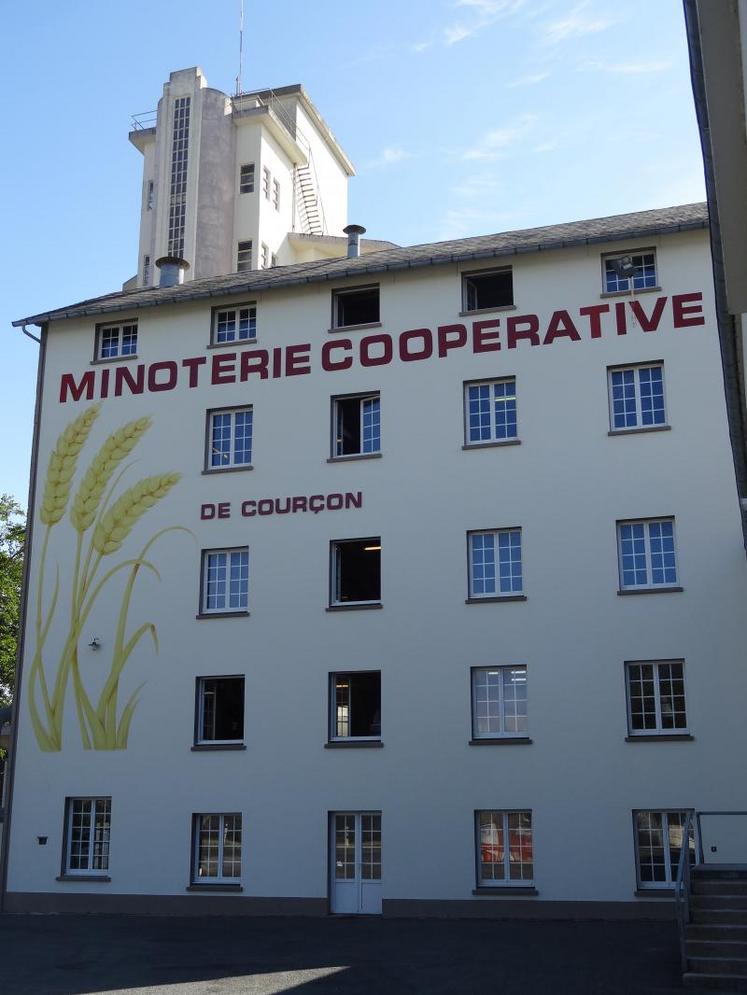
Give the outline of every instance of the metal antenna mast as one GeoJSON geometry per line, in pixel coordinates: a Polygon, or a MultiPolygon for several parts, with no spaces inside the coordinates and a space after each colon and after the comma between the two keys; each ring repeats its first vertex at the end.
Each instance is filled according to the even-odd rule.
{"type": "Polygon", "coordinates": [[[239,36],[239,67],[235,82],[236,92],[237,97],[241,93],[243,64],[243,39],[244,17],[244,0],[240,0],[239,36]]]}

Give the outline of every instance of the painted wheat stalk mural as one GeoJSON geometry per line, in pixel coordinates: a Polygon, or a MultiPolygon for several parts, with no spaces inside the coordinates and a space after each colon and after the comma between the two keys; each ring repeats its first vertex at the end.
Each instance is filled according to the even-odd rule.
{"type": "Polygon", "coordinates": [[[159,531],[149,539],[136,557],[113,563],[113,558],[152,506],[164,499],[181,477],[175,472],[146,477],[114,497],[127,466],[122,465],[152,424],[149,418],[136,419],[120,427],[106,439],[83,474],[70,507],[69,518],[76,537],[66,638],[59,644],[51,674],[45,665],[45,648],[59,602],[60,578],[58,567],[46,609],[47,581],[46,574],[50,535],[65,515],[80,455],[101,409],[93,404],[62,431],[50,458],[39,517],[45,528],[38,575],[35,622],[36,645],[29,676],[29,709],[38,744],[43,751],[62,750],[65,707],[71,684],[82,744],[87,749],[125,749],[141,686],[119,708],[119,682],[129,658],[145,634],[150,636],[158,652],[156,625],[147,621],[130,633],[128,624],[131,599],[140,570],[145,569],[160,576],[147,556],[154,543],[168,531],[188,531],[174,526],[159,531]],[[115,577],[126,575],[112,646],[109,672],[97,698],[92,697],[84,682],[79,659],[80,635],[102,591],[115,577]]]}

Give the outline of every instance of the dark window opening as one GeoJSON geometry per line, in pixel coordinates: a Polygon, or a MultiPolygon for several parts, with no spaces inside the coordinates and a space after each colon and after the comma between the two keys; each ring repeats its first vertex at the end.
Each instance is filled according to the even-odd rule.
{"type": "Polygon", "coordinates": [[[380,537],[337,542],[333,545],[334,567],[334,602],[338,604],[374,602],[380,602],[380,568],[381,546],[380,537]]]}
{"type": "Polygon", "coordinates": [[[464,286],[464,310],[469,311],[487,309],[509,306],[513,305],[513,293],[512,270],[507,269],[482,273],[465,274],[463,278],[464,286]]]}
{"type": "Polygon", "coordinates": [[[378,738],[381,734],[381,676],[379,672],[332,674],[332,738],[378,738]]]}
{"type": "Polygon", "coordinates": [[[333,327],[342,327],[379,322],[379,286],[346,291],[338,291],[333,293],[333,327]]]}
{"type": "Polygon", "coordinates": [[[380,452],[380,398],[377,394],[369,396],[357,396],[333,399],[334,423],[334,435],[333,456],[358,455],[380,452]]]}
{"type": "Polygon", "coordinates": [[[202,678],[200,684],[199,741],[204,742],[242,741],[244,736],[244,677],[231,677],[229,678],[202,678]]]}

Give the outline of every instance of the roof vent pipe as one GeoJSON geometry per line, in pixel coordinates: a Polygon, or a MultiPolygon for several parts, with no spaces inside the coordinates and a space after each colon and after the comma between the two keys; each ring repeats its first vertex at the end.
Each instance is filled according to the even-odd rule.
{"type": "Polygon", "coordinates": [[[179,257],[173,256],[163,256],[156,260],[155,265],[160,269],[159,280],[159,288],[166,288],[181,285],[184,281],[184,273],[190,268],[190,264],[185,260],[179,257]]]}
{"type": "Polygon", "coordinates": [[[359,225],[351,224],[344,228],[343,231],[348,237],[347,254],[347,258],[356,258],[360,256],[360,236],[366,233],[366,228],[359,225]]]}

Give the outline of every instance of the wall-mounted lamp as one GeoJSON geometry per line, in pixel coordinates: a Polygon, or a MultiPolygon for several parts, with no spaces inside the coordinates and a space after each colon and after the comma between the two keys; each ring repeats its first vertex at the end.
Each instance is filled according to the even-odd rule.
{"type": "Polygon", "coordinates": [[[46,845],[48,840],[48,836],[37,836],[37,840],[39,845],[46,845]]]}
{"type": "Polygon", "coordinates": [[[91,649],[95,650],[99,649],[101,644],[99,638],[94,636],[88,645],[91,649]]]}

